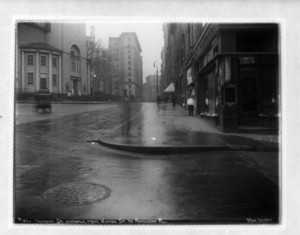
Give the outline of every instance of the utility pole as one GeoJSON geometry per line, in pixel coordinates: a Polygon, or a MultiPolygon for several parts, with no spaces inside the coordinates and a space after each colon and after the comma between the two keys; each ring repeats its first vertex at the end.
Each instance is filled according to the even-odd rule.
{"type": "Polygon", "coordinates": [[[156,71],[157,85],[157,100],[158,102],[159,93],[158,89],[159,91],[158,84],[158,65],[156,60],[154,63],[154,68],[156,65],[156,71]]]}

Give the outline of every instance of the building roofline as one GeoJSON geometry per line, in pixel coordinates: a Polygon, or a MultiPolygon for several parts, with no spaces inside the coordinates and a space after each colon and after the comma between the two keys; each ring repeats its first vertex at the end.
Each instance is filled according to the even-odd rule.
{"type": "Polygon", "coordinates": [[[138,47],[141,53],[142,51],[137,35],[136,32],[122,32],[120,36],[118,37],[120,38],[127,35],[133,35],[137,43],[138,47]]]}
{"type": "Polygon", "coordinates": [[[20,46],[21,49],[38,49],[43,50],[54,51],[58,52],[63,53],[63,51],[52,46],[46,43],[37,42],[33,42],[35,43],[32,43],[21,45],[20,46]]]}

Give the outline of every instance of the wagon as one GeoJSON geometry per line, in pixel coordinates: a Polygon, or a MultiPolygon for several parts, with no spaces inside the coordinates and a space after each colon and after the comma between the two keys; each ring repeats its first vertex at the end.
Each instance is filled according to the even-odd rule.
{"type": "Polygon", "coordinates": [[[35,98],[36,102],[35,107],[37,113],[39,109],[42,109],[44,111],[48,109],[48,110],[51,114],[52,108],[52,95],[50,94],[48,90],[40,90],[42,91],[38,91],[35,96],[35,98]]]}

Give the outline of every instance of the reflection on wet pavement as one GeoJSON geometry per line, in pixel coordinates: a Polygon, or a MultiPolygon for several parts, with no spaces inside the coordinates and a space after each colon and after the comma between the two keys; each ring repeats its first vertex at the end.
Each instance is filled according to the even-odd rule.
{"type": "MultiPolygon", "coordinates": [[[[99,219],[138,218],[151,219],[200,220],[204,223],[215,221],[246,222],[246,218],[271,218],[275,223],[278,219],[279,208],[278,201],[279,194],[278,181],[273,181],[253,167],[249,159],[243,160],[244,156],[237,152],[220,152],[159,155],[154,157],[108,150],[104,147],[86,142],[87,139],[91,139],[100,134],[112,134],[111,129],[119,133],[123,133],[120,125],[128,120],[128,116],[133,118],[132,122],[124,130],[124,135],[152,137],[144,143],[151,144],[157,140],[163,139],[165,135],[172,136],[173,140],[179,143],[183,137],[193,144],[194,134],[185,133],[181,130],[157,131],[155,127],[144,125],[142,121],[154,123],[158,120],[153,113],[145,111],[150,109],[146,106],[134,106],[125,108],[128,112],[122,113],[122,106],[105,113],[95,111],[84,114],[76,114],[51,120],[46,120],[16,125],[15,156],[15,216],[22,218],[99,219]],[[54,206],[43,198],[43,194],[48,190],[59,185],[72,183],[81,184],[103,185],[111,189],[110,195],[104,200],[82,205],[64,205],[54,206]]],[[[265,153],[271,157],[276,158],[276,153],[265,153]]],[[[212,139],[206,140],[210,143],[218,140],[212,139]]]]}

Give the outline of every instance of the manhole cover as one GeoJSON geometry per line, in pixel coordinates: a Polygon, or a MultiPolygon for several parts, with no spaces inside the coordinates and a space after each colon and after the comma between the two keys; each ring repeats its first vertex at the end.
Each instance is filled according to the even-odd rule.
{"type": "Polygon", "coordinates": [[[66,183],[68,184],[63,184],[56,187],[50,189],[45,192],[44,195],[45,200],[56,203],[64,205],[74,206],[92,203],[96,201],[102,200],[108,197],[111,191],[108,187],[101,185],[82,183],[66,183]]]}

